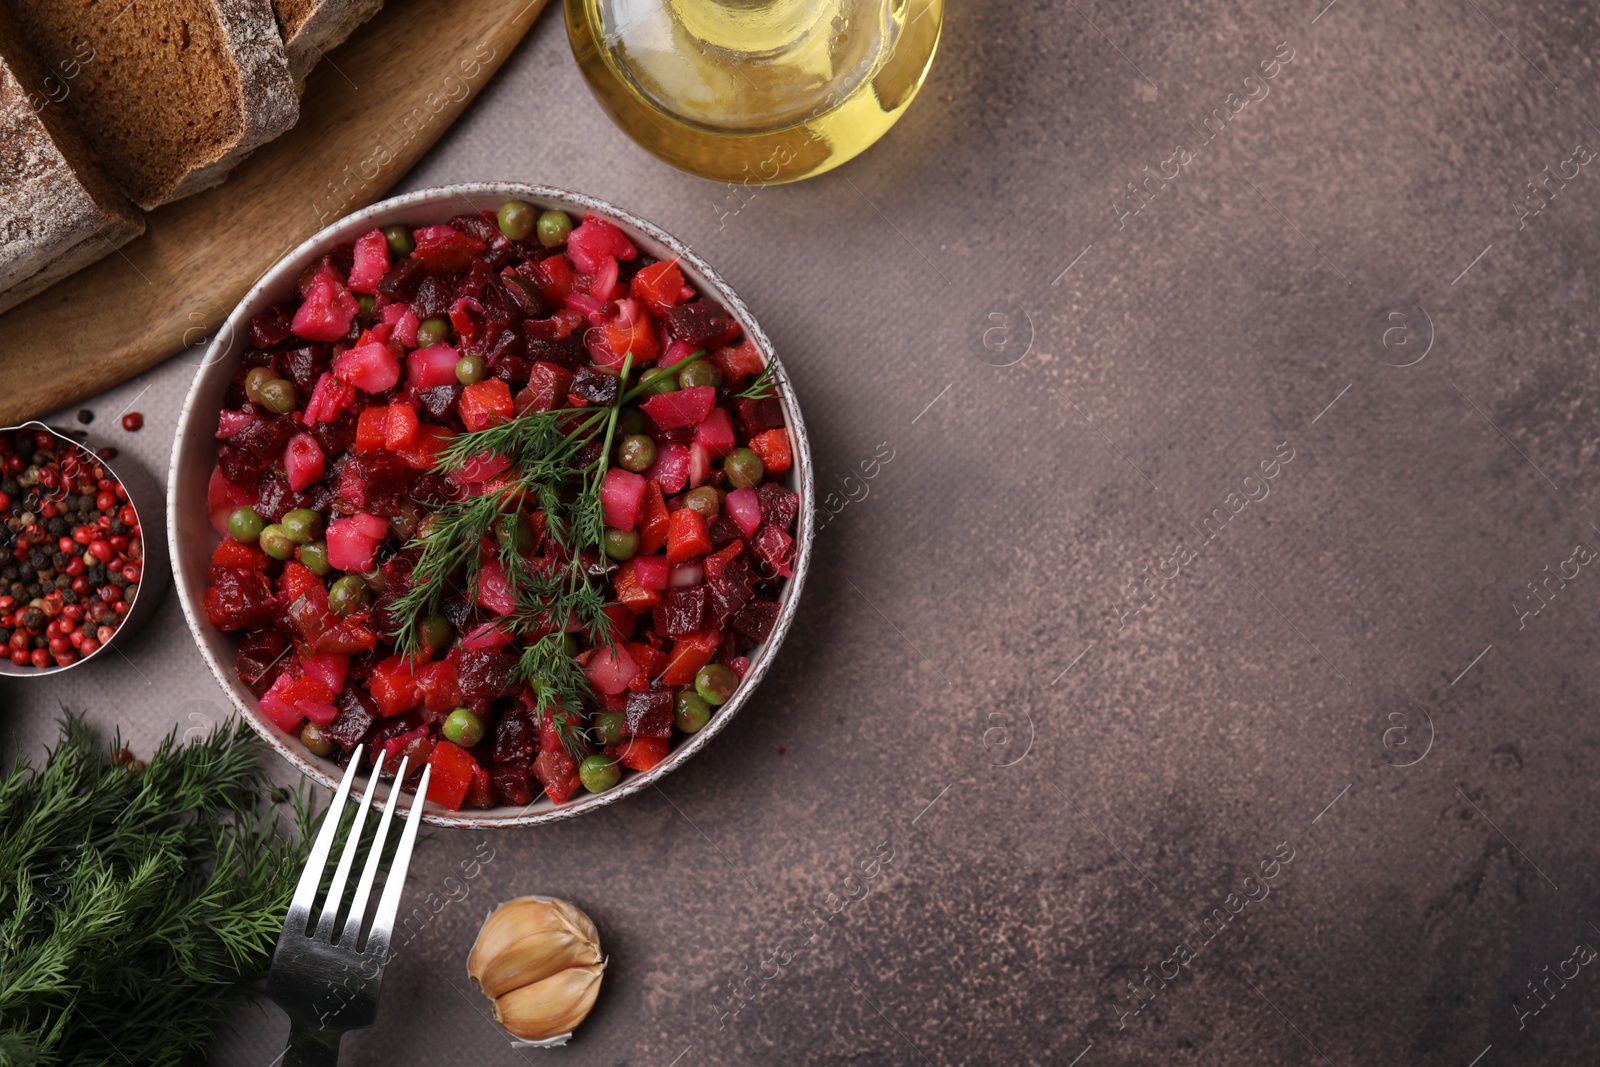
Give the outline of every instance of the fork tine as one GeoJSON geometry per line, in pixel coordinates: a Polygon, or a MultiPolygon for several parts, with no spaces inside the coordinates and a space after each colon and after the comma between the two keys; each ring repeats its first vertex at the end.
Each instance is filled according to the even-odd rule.
{"type": "Polygon", "coordinates": [[[378,777],[372,773],[356,810],[356,814],[334,876],[323,904],[323,909],[317,923],[315,935],[318,940],[328,940],[332,933],[348,876],[360,846],[362,832],[378,777]]]}
{"type": "MultiPolygon", "coordinates": [[[[383,848],[390,823],[400,792],[400,783],[404,781],[409,756],[403,756],[384,808],[372,846],[348,914],[347,920],[339,939],[339,945],[354,950],[364,916],[367,901],[381,861],[383,848]]],[[[379,768],[375,767],[373,777],[376,778],[379,768]]]]}
{"type": "Polygon", "coordinates": [[[425,804],[431,769],[430,765],[425,767],[412,802],[392,866],[386,878],[386,882],[368,940],[367,950],[371,953],[375,944],[380,958],[386,954],[398,909],[422,811],[425,804]]]}
{"type": "Polygon", "coordinates": [[[344,776],[328,809],[291,902],[289,922],[298,913],[303,920],[308,918],[331,848],[354,777],[360,765],[362,746],[358,745],[354,751],[344,776]]]}

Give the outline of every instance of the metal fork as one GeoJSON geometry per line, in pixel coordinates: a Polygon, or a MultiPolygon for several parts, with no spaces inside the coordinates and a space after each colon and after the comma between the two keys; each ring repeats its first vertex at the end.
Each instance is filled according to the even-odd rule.
{"type": "Polygon", "coordinates": [[[404,757],[382,813],[372,847],[341,932],[333,937],[344,889],[360,844],[363,828],[379,774],[376,767],[371,774],[314,930],[309,931],[313,905],[363,752],[358,745],[327,812],[300,879],[274,953],[266,987],[268,995],[286,1011],[292,1023],[282,1067],[336,1067],[339,1042],[345,1032],[370,1026],[375,1020],[381,978],[432,768],[423,771],[365,944],[358,951],[357,942],[408,762],[404,757]]]}

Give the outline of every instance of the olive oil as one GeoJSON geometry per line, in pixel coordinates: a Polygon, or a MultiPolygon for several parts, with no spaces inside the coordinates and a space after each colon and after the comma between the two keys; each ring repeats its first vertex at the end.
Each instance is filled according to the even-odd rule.
{"type": "Polygon", "coordinates": [[[880,138],[908,107],[928,72],[942,28],[943,0],[565,0],[567,28],[576,59],[597,99],[624,131],[652,153],[675,166],[713,180],[757,184],[790,182],[821,173],[855,156],[880,138]]]}

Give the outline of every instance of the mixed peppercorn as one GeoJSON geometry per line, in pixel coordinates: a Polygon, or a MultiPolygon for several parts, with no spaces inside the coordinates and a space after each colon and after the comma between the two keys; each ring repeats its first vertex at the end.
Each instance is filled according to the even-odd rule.
{"type": "Polygon", "coordinates": [[[47,432],[27,429],[0,436],[0,539],[8,544],[0,556],[0,645],[16,666],[63,667],[91,655],[113,637],[137,595],[143,564],[143,548],[137,516],[124,488],[92,452],[47,432]]]}
{"type": "Polygon", "coordinates": [[[235,667],[268,718],[316,754],[347,762],[359,745],[384,774],[433,768],[428,797],[449,808],[528,804],[542,792],[558,804],[581,788],[597,793],[667,758],[674,735],[701,731],[749,670],[748,651],[772,635],[792,558],[800,498],[780,482],[794,460],[781,406],[760,353],[727,312],[689,287],[676,263],[653,261],[611,223],[511,201],[498,211],[458,216],[441,225],[376,229],[319,260],[300,277],[297,296],[259,314],[218,421],[218,459],[207,500],[220,534],[204,606],[213,625],[242,633],[235,667]],[[504,452],[474,452],[466,464],[449,462],[451,446],[491,430],[527,428],[543,415],[563,476],[536,488],[504,452]],[[560,620],[528,602],[528,589],[566,581],[575,605],[594,587],[591,615],[565,608],[560,620]],[[529,667],[543,648],[557,653],[583,685],[556,698],[529,667]],[[429,570],[443,541],[464,544],[474,564],[429,570]],[[593,544],[584,542],[568,509],[592,495],[593,544]],[[488,499],[490,524],[471,526],[472,502],[488,499]]]}

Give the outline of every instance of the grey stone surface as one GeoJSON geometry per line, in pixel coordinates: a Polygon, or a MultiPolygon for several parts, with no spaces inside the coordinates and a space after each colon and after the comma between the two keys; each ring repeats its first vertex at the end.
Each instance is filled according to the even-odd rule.
{"type": "MultiPolygon", "coordinates": [[[[792,370],[817,450],[819,490],[857,497],[823,531],[796,628],[758,699],[704,755],[654,791],[573,822],[502,834],[436,832],[421,846],[409,901],[449,901],[398,950],[377,1027],[346,1040],[345,1064],[677,1063],[1484,1064],[1593,1062],[1600,975],[1567,961],[1579,944],[1600,944],[1596,844],[1596,571],[1584,565],[1535,616],[1529,588],[1585,544],[1597,547],[1599,174],[1586,165],[1533,217],[1526,183],[1599,142],[1594,8],[1584,3],[1283,3],[992,3],[953,7],[930,84],[883,143],[832,175],[747,196],[670,170],[627,143],[586,95],[553,12],[405,185],[521,178],[593,192],[658,221],[713,261],[762,318],[792,370]],[[499,1035],[463,975],[467,947],[490,904],[529,891],[572,898],[596,919],[612,963],[598,1007],[567,1051],[516,1052],[499,1035]],[[1135,216],[1124,185],[1173,168],[1135,216]],[[869,482],[844,480],[884,442],[895,457],[869,482]],[[495,858],[458,889],[449,879],[485,840],[495,858]],[[1270,81],[1244,80],[1283,43],[1294,55],[1270,81]],[[863,884],[860,868],[886,842],[887,870],[863,884]],[[1219,107],[1227,123],[1209,140],[1197,127],[1219,107]]],[[[222,704],[171,602],[127,655],[37,687],[4,683],[5,737],[37,745],[61,699],[142,740],[216,716],[222,704]]],[[[160,471],[190,371],[182,356],[90,404],[105,420],[134,397],[148,422],[125,446],[160,471]]],[[[287,1026],[269,1006],[218,1045],[214,1062],[267,1067],[287,1026]]]]}

